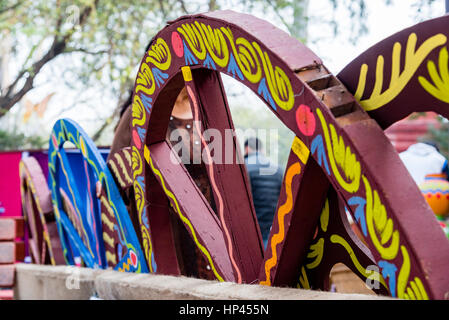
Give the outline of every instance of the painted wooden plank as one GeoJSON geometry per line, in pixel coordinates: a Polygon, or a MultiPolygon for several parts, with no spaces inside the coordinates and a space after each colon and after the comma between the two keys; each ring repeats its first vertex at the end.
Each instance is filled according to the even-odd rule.
{"type": "Polygon", "coordinates": [[[230,261],[222,231],[219,221],[209,204],[191,178],[184,166],[180,165],[180,160],[175,153],[171,151],[171,148],[166,141],[149,146],[148,161],[153,172],[167,195],[172,206],[183,222],[194,241],[207,260],[217,279],[227,281],[235,281],[235,275],[230,261]],[[177,159],[175,164],[173,159],[177,159]]]}
{"type": "MultiPolygon", "coordinates": [[[[177,256],[177,252],[173,235],[171,220],[169,215],[174,213],[170,212],[169,207],[170,203],[163,189],[154,175],[149,171],[146,189],[147,190],[147,199],[148,203],[147,208],[148,220],[150,227],[153,247],[155,258],[157,265],[157,272],[162,274],[175,275],[181,275],[181,270],[177,256]]],[[[157,157],[157,152],[153,156],[157,157]]]]}
{"type": "Polygon", "coordinates": [[[5,218],[0,218],[0,239],[1,241],[8,240],[13,240],[16,236],[16,224],[14,220],[15,219],[5,218]]]}
{"type": "Polygon", "coordinates": [[[15,279],[15,271],[14,264],[8,264],[4,265],[0,265],[0,287],[3,288],[13,287],[15,279]]]}
{"type": "Polygon", "coordinates": [[[202,162],[205,162],[217,209],[216,213],[220,220],[228,250],[239,283],[252,283],[257,279],[263,255],[263,245],[251,194],[249,182],[236,137],[232,136],[230,141],[226,138],[229,132],[234,132],[234,128],[226,97],[219,73],[205,69],[197,69],[191,70],[191,79],[186,73],[190,72],[189,67],[184,67],[183,71],[190,102],[194,116],[194,130],[197,132],[202,145],[202,162]],[[211,143],[211,137],[205,137],[204,132],[209,129],[214,129],[211,143]]]}
{"type": "Polygon", "coordinates": [[[20,218],[0,218],[0,241],[10,240],[14,240],[16,238],[20,238],[24,236],[24,222],[23,218],[19,217],[20,218]]]}
{"type": "Polygon", "coordinates": [[[0,242],[0,264],[4,264],[13,263],[16,261],[16,257],[15,252],[16,247],[14,242],[0,242]]]}

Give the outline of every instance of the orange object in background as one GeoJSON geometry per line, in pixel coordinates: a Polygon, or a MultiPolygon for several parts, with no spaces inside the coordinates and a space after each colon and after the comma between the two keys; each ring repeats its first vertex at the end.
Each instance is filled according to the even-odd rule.
{"type": "Polygon", "coordinates": [[[419,185],[421,191],[427,202],[432,209],[435,214],[439,218],[445,218],[449,213],[449,182],[445,179],[448,177],[444,174],[429,174],[425,176],[425,181],[419,185]]]}

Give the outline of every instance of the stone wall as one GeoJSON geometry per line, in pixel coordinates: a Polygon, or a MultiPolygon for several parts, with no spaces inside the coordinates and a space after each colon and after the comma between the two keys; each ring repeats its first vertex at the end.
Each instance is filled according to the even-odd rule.
{"type": "Polygon", "coordinates": [[[226,300],[230,299],[267,300],[275,299],[302,300],[351,300],[384,299],[387,297],[358,294],[346,294],[287,288],[278,288],[259,285],[240,284],[205,280],[183,277],[166,276],[162,275],[125,273],[109,270],[98,270],[65,266],[53,266],[26,264],[16,264],[16,283],[14,289],[15,299],[89,299],[93,298],[108,299],[162,300],[173,299],[209,299],[226,300]]]}

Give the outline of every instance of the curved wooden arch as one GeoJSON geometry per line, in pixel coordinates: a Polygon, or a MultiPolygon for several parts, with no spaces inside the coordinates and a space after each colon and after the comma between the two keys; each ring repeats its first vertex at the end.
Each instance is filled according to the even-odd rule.
{"type": "Polygon", "coordinates": [[[147,272],[145,260],[132,224],[130,220],[125,206],[112,176],[104,160],[89,137],[73,120],[63,119],[56,122],[51,133],[49,153],[49,184],[52,190],[52,200],[65,257],[68,264],[74,264],[73,251],[79,251],[81,257],[86,266],[105,268],[109,266],[121,271],[140,272],[147,272]],[[81,152],[85,171],[84,173],[86,181],[80,181],[81,175],[75,176],[72,171],[63,146],[66,141],[73,143],[81,152]],[[84,185],[86,192],[80,193],[84,185]],[[67,206],[74,207],[71,211],[67,206]]]}
{"type": "MultiPolygon", "coordinates": [[[[380,272],[389,280],[384,282],[391,295],[408,298],[445,298],[449,285],[443,274],[449,258],[449,246],[431,212],[381,128],[364,111],[337,78],[327,71],[319,58],[303,45],[265,21],[230,11],[224,11],[184,17],[172,22],[154,37],[141,63],[134,88],[132,121],[134,185],[139,213],[142,218],[148,217],[150,227],[141,225],[147,234],[145,251],[148,261],[163,265],[165,260],[157,257],[158,251],[152,244],[156,238],[149,215],[166,213],[152,209],[153,202],[148,200],[150,184],[164,192],[188,228],[214,269],[217,278],[221,280],[248,282],[258,281],[271,285],[295,285],[301,274],[300,266],[304,262],[331,185],[361,228],[376,264],[384,267],[380,272]],[[218,217],[209,208],[181,164],[170,160],[171,148],[164,139],[174,99],[183,86],[187,87],[195,115],[206,128],[216,128],[220,131],[233,129],[219,72],[231,75],[256,93],[298,138],[294,142],[267,251],[263,257],[259,233],[242,166],[234,164],[227,167],[213,164],[208,178],[217,182],[214,192],[216,203],[222,202],[223,208],[218,217]],[[438,257],[430,249],[436,242],[441,244],[438,257]],[[256,269],[262,261],[260,277],[256,269]]],[[[317,248],[315,257],[319,258],[322,251],[317,248]]]]}
{"type": "Polygon", "coordinates": [[[434,111],[449,119],[449,57],[448,53],[449,43],[449,14],[441,17],[422,22],[398,32],[376,44],[361,54],[344,68],[337,76],[360,102],[361,105],[378,124],[384,129],[414,112],[434,111]]]}

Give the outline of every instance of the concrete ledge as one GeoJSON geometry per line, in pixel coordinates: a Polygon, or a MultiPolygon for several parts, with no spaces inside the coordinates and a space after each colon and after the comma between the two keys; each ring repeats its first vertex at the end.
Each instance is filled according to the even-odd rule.
{"type": "Polygon", "coordinates": [[[16,269],[16,279],[14,289],[14,298],[22,300],[81,300],[88,299],[95,294],[94,280],[101,271],[92,269],[67,266],[52,266],[46,265],[24,264],[20,263],[15,265],[16,269]]]}
{"type": "Polygon", "coordinates": [[[387,297],[357,294],[345,294],[296,289],[292,288],[278,288],[259,285],[236,284],[236,283],[212,281],[183,277],[166,276],[162,275],[125,273],[109,270],[99,270],[62,266],[49,266],[26,264],[16,264],[16,284],[14,289],[15,299],[88,299],[94,296],[102,299],[145,300],[182,300],[201,299],[238,300],[242,299],[249,300],[270,300],[274,299],[289,300],[360,300],[389,299],[387,297]]]}

